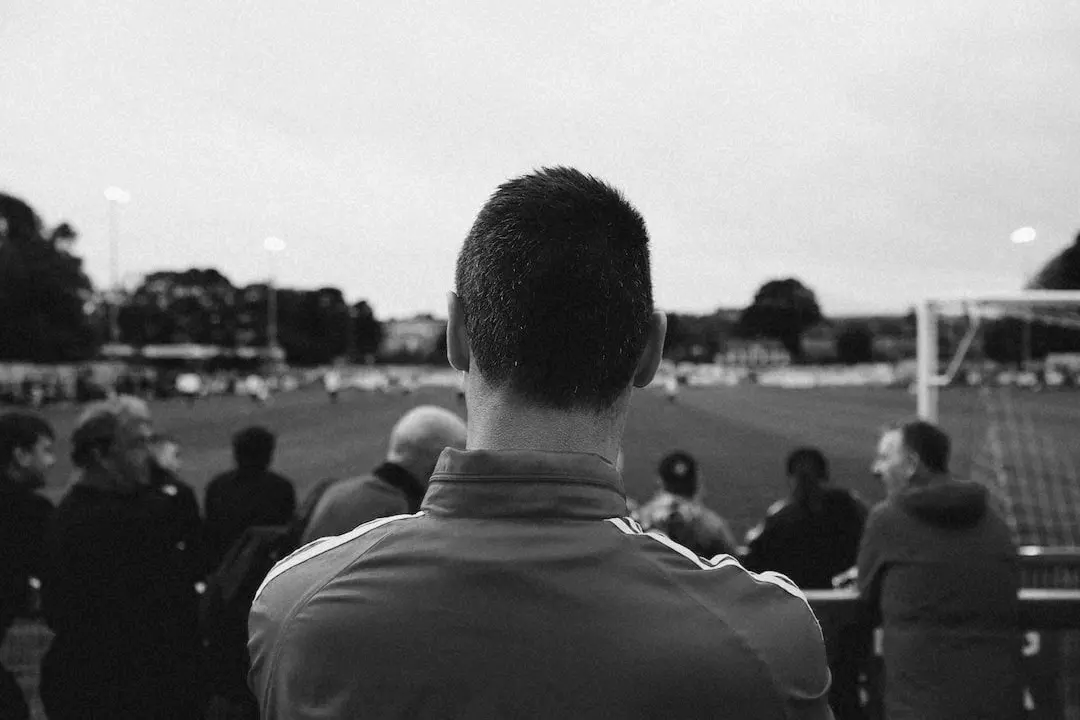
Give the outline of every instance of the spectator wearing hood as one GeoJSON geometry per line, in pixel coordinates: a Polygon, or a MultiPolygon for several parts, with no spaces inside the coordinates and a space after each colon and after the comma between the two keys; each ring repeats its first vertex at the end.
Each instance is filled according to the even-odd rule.
{"type": "Polygon", "coordinates": [[[1019,564],[1008,525],[989,503],[987,490],[979,484],[955,480],[949,473],[950,440],[944,431],[929,422],[913,421],[883,432],[872,471],[884,484],[888,496],[870,512],[857,560],[859,593],[884,628],[885,698],[886,716],[892,720],[931,720],[967,717],[991,720],[1021,717],[1021,691],[1019,686],[1020,636],[1018,625],[1019,564]]]}

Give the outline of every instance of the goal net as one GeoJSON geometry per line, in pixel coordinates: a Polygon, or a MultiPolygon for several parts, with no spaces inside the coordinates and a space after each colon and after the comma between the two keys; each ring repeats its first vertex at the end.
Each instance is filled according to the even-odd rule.
{"type": "Polygon", "coordinates": [[[939,423],[954,438],[953,471],[957,476],[985,484],[1012,529],[1017,545],[1050,548],[1080,548],[1080,291],[1025,291],[1016,293],[926,300],[919,308],[917,397],[919,416],[939,423]]]}

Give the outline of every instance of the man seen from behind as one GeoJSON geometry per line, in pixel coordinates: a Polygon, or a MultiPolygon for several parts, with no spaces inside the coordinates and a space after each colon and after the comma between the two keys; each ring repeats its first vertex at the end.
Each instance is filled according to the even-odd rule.
{"type": "Polygon", "coordinates": [[[260,426],[250,426],[236,433],[233,438],[234,469],[220,474],[213,478],[207,487],[205,499],[205,551],[210,572],[216,569],[231,547],[249,527],[264,525],[283,525],[291,520],[296,509],[296,493],[292,482],[271,470],[276,444],[276,436],[269,430],[260,426]]]}
{"type": "Polygon", "coordinates": [[[612,186],[572,169],[554,167],[503,183],[480,212],[458,256],[455,293],[449,295],[448,356],[454,368],[467,373],[468,449],[443,451],[419,513],[375,520],[344,535],[317,540],[278,564],[265,578],[249,617],[252,686],[265,720],[317,718],[489,718],[494,717],[609,718],[828,718],[829,677],[819,627],[802,593],[778,574],[751,575],[729,556],[708,562],[659,533],[646,534],[627,515],[626,497],[615,463],[633,389],[648,386],[660,364],[666,321],[653,307],[647,233],[640,214],[612,186]]]}

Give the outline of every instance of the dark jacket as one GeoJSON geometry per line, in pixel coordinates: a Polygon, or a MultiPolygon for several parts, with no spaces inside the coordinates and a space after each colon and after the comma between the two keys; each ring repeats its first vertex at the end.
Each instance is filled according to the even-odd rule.
{"type": "Polygon", "coordinates": [[[301,545],[323,537],[343,534],[371,520],[389,516],[414,513],[419,510],[426,488],[423,484],[402,467],[391,462],[385,462],[375,468],[371,475],[338,481],[327,489],[317,504],[301,540],[301,545]]]}
{"type": "Polygon", "coordinates": [[[197,637],[197,599],[190,579],[177,555],[170,530],[168,496],[151,487],[126,492],[108,491],[76,483],[57,508],[48,539],[48,567],[43,585],[43,608],[55,636],[43,663],[41,692],[50,720],[92,717],[189,718],[198,689],[193,677],[197,637]]]}
{"type": "Polygon", "coordinates": [[[265,720],[373,718],[719,718],[786,720],[832,718],[825,699],[830,682],[820,630],[803,595],[786,580],[773,574],[750,575],[731,556],[705,561],[659,533],[646,534],[627,514],[621,479],[613,466],[597,455],[570,453],[457,451],[444,450],[419,513],[374,520],[344,535],[316,540],[276,565],[261,585],[250,615],[251,684],[265,720]]]}
{"type": "Polygon", "coordinates": [[[869,516],[858,560],[860,593],[871,609],[878,614],[884,630],[885,692],[886,715],[892,720],[929,720],[967,717],[987,720],[1019,718],[1021,694],[1016,682],[1019,673],[1020,645],[1017,595],[1020,583],[1018,557],[1008,526],[988,504],[987,489],[974,483],[945,480],[925,486],[908,489],[876,506],[869,516]]]}
{"type": "Polygon", "coordinates": [[[866,505],[848,490],[840,488],[826,488],[820,494],[820,505],[813,508],[789,498],[776,502],[769,510],[764,521],[747,533],[747,552],[743,564],[752,571],[772,570],[785,575],[803,589],[830,589],[832,577],[849,569],[855,564],[867,514],[866,505]]]}
{"type": "MultiPolygon", "coordinates": [[[[22,488],[0,477],[0,643],[16,618],[31,611],[29,578],[41,576],[47,526],[53,508],[50,502],[30,489],[22,488]]],[[[21,690],[14,677],[6,668],[0,667],[0,718],[15,720],[29,717],[29,711],[21,690]]]]}
{"type": "Polygon", "coordinates": [[[212,479],[207,488],[205,499],[206,518],[205,531],[205,549],[209,573],[216,569],[227,552],[248,527],[263,525],[284,525],[291,520],[296,509],[296,494],[293,484],[287,479],[269,470],[249,468],[239,468],[221,474],[212,479]]]}
{"type": "Polygon", "coordinates": [[[0,639],[17,616],[29,610],[29,577],[41,577],[47,527],[53,508],[49,501],[31,490],[18,487],[0,478],[0,639]]]}
{"type": "Polygon", "coordinates": [[[166,521],[169,525],[168,532],[179,563],[184,567],[193,584],[204,577],[207,563],[204,555],[203,542],[203,523],[197,498],[193,488],[170,471],[151,462],[151,485],[158,490],[166,521]]]}

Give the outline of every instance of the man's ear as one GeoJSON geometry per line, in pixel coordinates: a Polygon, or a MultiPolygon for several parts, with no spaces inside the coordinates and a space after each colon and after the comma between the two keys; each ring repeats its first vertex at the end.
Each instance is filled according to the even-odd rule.
{"type": "Polygon", "coordinates": [[[471,353],[469,346],[465,323],[464,309],[460,298],[453,292],[448,292],[448,299],[447,354],[450,365],[456,370],[467,373],[470,369],[471,353]]]}
{"type": "Polygon", "coordinates": [[[667,329],[667,323],[666,314],[659,311],[654,311],[650,318],[645,348],[639,360],[633,379],[634,386],[640,388],[645,387],[651,383],[661,363],[664,343],[667,329]]]}

